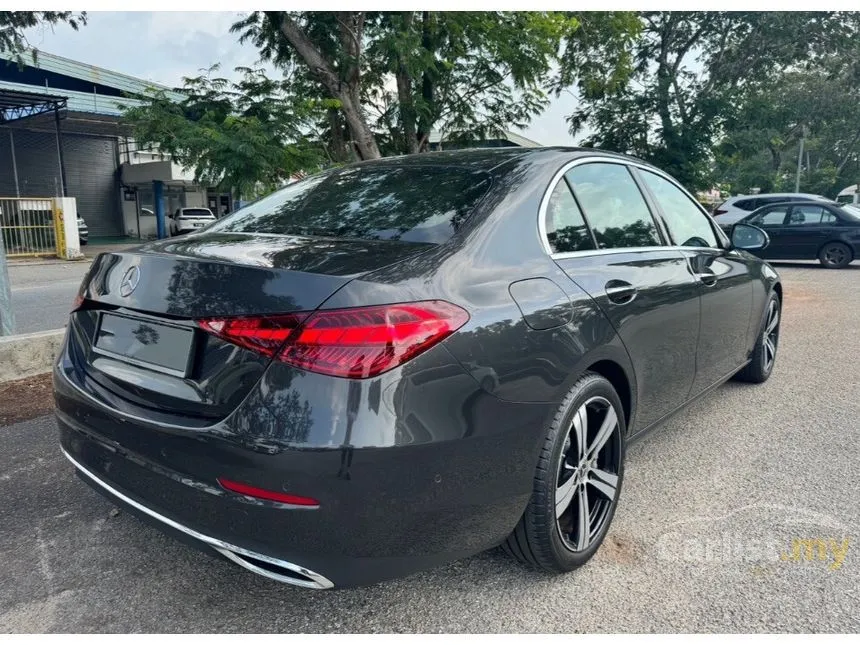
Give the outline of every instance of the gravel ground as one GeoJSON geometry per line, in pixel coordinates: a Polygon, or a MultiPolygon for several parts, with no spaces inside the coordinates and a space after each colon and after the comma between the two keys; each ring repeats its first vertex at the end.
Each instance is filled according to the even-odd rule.
{"type": "Polygon", "coordinates": [[[41,418],[0,429],[0,563],[0,631],[53,632],[355,632],[812,631],[860,631],[860,451],[857,440],[860,381],[857,320],[860,315],[860,266],[837,272],[799,263],[777,266],[787,287],[780,352],[772,379],[762,387],[729,383],[629,449],[625,486],[610,536],[592,563],[572,574],[554,578],[530,571],[494,551],[401,580],[359,589],[309,592],[271,582],[183,546],[113,507],[79,480],[59,454],[52,419],[41,418]],[[804,543],[795,554],[795,540],[824,539],[824,560],[815,546],[808,562],[804,543]]]}

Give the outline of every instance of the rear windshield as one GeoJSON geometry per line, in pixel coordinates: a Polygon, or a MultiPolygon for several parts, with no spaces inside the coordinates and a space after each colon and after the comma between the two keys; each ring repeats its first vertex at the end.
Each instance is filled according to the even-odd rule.
{"type": "Polygon", "coordinates": [[[214,218],[214,216],[210,210],[201,208],[197,209],[193,208],[184,208],[180,213],[180,217],[195,218],[214,218]]]}
{"type": "Polygon", "coordinates": [[[860,220],[860,206],[853,204],[838,204],[838,207],[841,213],[851,220],[856,221],[860,220]]]}
{"type": "Polygon", "coordinates": [[[477,203],[488,191],[491,181],[488,173],[460,167],[437,166],[405,167],[377,166],[370,164],[320,174],[290,185],[237,211],[210,228],[209,231],[267,233],[273,234],[391,240],[438,244],[447,241],[467,219],[477,203]]]}

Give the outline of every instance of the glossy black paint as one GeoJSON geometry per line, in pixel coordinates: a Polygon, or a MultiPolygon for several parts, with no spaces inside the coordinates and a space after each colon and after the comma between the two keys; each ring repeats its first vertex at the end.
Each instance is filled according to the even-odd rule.
{"type": "Polygon", "coordinates": [[[780,287],[774,270],[742,250],[667,247],[617,250],[554,259],[545,251],[537,216],[554,174],[574,159],[602,154],[592,150],[550,149],[467,150],[369,162],[375,164],[447,164],[490,174],[493,186],[449,241],[440,245],[206,231],[98,257],[82,286],[85,305],[71,316],[64,347],[53,374],[61,443],[73,458],[127,496],[202,533],[315,570],[342,587],[400,575],[484,550],[503,541],[521,516],[531,493],[534,470],[547,427],[570,386],[589,368],[611,379],[625,404],[630,435],[640,434],[695,396],[746,364],[769,292],[780,287]],[[305,372],[201,333],[192,320],[200,317],[297,312],[440,298],[467,309],[471,319],[457,333],[404,365],[371,379],[351,380],[305,372]],[[94,353],[92,339],[103,311],[195,329],[194,362],[186,378],[94,353]],[[216,485],[218,477],[318,499],[318,510],[295,510],[229,493],[216,485]],[[122,278],[134,265],[141,270],[141,284],[128,296],[119,295],[122,278]],[[696,274],[713,274],[713,284],[702,284],[696,274]]]}
{"type": "Polygon", "coordinates": [[[763,229],[770,238],[770,243],[764,250],[752,252],[758,257],[776,260],[802,259],[817,260],[821,249],[828,243],[837,242],[846,245],[852,254],[852,259],[856,259],[860,253],[860,219],[848,216],[840,205],[832,203],[815,201],[770,204],[755,211],[738,222],[740,223],[753,224],[763,229]],[[822,209],[831,215],[823,222],[798,224],[792,223],[792,219],[802,208],[815,209],[822,209]],[[786,213],[779,223],[760,221],[766,214],[777,209],[786,213]]]}

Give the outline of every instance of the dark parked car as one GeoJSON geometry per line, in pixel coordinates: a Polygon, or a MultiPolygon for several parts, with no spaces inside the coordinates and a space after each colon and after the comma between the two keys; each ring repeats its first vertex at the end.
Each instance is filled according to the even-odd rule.
{"type": "Polygon", "coordinates": [[[755,211],[740,222],[761,227],[770,236],[770,243],[765,249],[754,252],[760,257],[775,260],[818,259],[824,267],[836,269],[845,267],[857,258],[860,248],[860,208],[853,204],[842,204],[835,202],[808,201],[772,204],[755,211]]]}
{"type": "Polygon", "coordinates": [[[362,584],[434,566],[502,544],[512,556],[546,571],[567,572],[591,559],[608,531],[622,487],[625,446],[692,400],[732,377],[760,383],[770,376],[777,352],[782,288],[776,271],[746,251],[767,245],[767,235],[755,227],[736,225],[734,245],[688,193],[667,175],[636,160],[593,150],[546,148],[440,152],[367,162],[327,171],[293,184],[195,233],[97,257],[82,285],[53,377],[62,448],[84,480],[104,495],[164,529],[263,576],[313,589],[362,584]]]}

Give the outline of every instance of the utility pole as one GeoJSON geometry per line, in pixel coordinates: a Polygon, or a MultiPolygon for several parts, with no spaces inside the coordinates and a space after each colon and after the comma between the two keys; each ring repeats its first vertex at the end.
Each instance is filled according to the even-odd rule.
{"type": "Polygon", "coordinates": [[[801,135],[799,145],[799,150],[795,186],[795,193],[800,193],[800,177],[801,173],[802,161],[804,149],[804,139],[806,135],[806,126],[804,125],[801,130],[801,135]]]}
{"type": "Polygon", "coordinates": [[[5,249],[2,235],[0,235],[0,336],[12,335],[14,331],[14,317],[12,309],[11,296],[11,288],[8,274],[5,249]]]}

